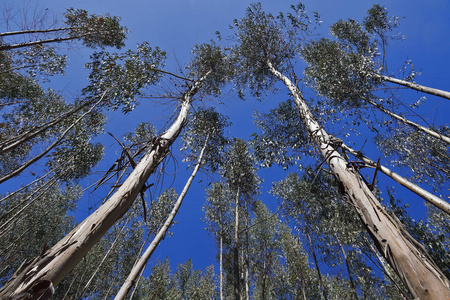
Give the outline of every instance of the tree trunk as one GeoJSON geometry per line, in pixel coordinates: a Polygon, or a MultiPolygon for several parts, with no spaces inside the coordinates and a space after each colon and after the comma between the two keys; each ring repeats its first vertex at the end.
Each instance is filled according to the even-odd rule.
{"type": "Polygon", "coordinates": [[[96,275],[105,261],[109,255],[113,250],[119,238],[122,238],[122,234],[127,226],[129,222],[129,219],[122,227],[120,231],[117,235],[104,255],[101,261],[98,265],[94,272],[91,275],[91,276],[87,282],[84,286],[82,291],[81,293],[83,299],[85,295],[85,294],[96,275]]]}
{"type": "Polygon", "coordinates": [[[206,137],[205,143],[199,155],[197,162],[193,171],[182,191],[179,196],[171,212],[167,218],[165,222],[149,246],[132,269],[129,274],[127,278],[114,299],[117,300],[121,300],[125,299],[129,291],[130,291],[137,279],[144,269],[147,263],[154,251],[161,241],[165,236],[168,230],[172,224],[175,217],[182,203],[184,198],[188,191],[200,167],[203,157],[204,152],[206,148],[209,137],[206,137]]]}
{"type": "Polygon", "coordinates": [[[84,35],[61,38],[58,38],[43,40],[23,43],[10,45],[4,45],[0,46],[0,51],[10,50],[19,48],[28,47],[32,46],[45,44],[50,43],[59,43],[65,41],[73,40],[75,39],[79,39],[89,34],[82,34],[84,35]]]}
{"type": "Polygon", "coordinates": [[[429,128],[422,126],[407,119],[388,110],[377,103],[369,99],[364,99],[364,100],[371,104],[390,116],[398,120],[403,123],[423,132],[424,132],[448,144],[450,144],[450,137],[441,134],[429,128]]]}
{"type": "Polygon", "coordinates": [[[450,100],[450,92],[428,87],[411,82],[379,74],[372,73],[372,76],[393,83],[407,87],[415,90],[436,96],[450,100]]]}
{"type": "Polygon", "coordinates": [[[306,232],[311,250],[312,250],[313,258],[315,266],[318,276],[320,286],[322,290],[322,294],[323,294],[325,300],[328,300],[326,289],[326,288],[323,282],[321,272],[319,267],[318,262],[312,241],[309,233],[307,228],[307,232],[306,232]]]}
{"type": "Polygon", "coordinates": [[[241,300],[240,278],[239,257],[239,193],[240,195],[239,189],[236,194],[235,203],[235,219],[234,242],[234,278],[235,276],[234,292],[235,300],[241,300]]]}
{"type": "Polygon", "coordinates": [[[0,299],[8,299],[12,297],[24,297],[32,295],[36,298],[40,295],[45,293],[44,297],[38,298],[44,300],[51,296],[51,292],[113,225],[119,219],[127,212],[142,189],[147,179],[155,170],[168,153],[169,149],[180,133],[187,119],[192,98],[199,90],[202,80],[211,73],[209,72],[183,94],[182,99],[181,110],[177,119],[167,131],[155,141],[151,147],[118,190],[107,201],[49,250],[45,251],[24,267],[17,276],[13,276],[10,280],[0,291],[0,299]]]}
{"type": "Polygon", "coordinates": [[[450,282],[426,253],[421,245],[406,232],[398,220],[390,217],[364,182],[355,169],[351,168],[348,163],[333,146],[327,133],[319,124],[311,112],[298,88],[285,76],[273,67],[268,60],[267,65],[272,74],[282,81],[292,94],[299,113],[312,139],[318,147],[324,158],[339,181],[343,191],[351,202],[379,251],[386,259],[412,293],[414,297],[422,299],[450,299],[450,282]]]}
{"type": "Polygon", "coordinates": [[[223,297],[223,238],[224,237],[220,236],[220,247],[219,252],[220,250],[219,259],[219,273],[220,271],[219,277],[220,275],[219,288],[220,300],[221,300],[225,299],[223,297]]]}
{"type": "Polygon", "coordinates": [[[342,143],[341,147],[349,152],[357,158],[362,160],[370,166],[375,168],[379,170],[383,173],[419,196],[433,205],[450,215],[450,204],[444,200],[427,191],[423,189],[417,185],[409,181],[405,178],[385,167],[376,163],[353,149],[342,143]]]}

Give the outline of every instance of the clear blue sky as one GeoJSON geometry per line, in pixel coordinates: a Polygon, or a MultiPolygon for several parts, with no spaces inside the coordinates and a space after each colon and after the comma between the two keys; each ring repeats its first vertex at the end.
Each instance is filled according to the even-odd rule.
{"type": "MultiPolygon", "coordinates": [[[[122,17],[122,22],[130,31],[126,44],[127,48],[135,49],[135,44],[145,41],[168,52],[168,57],[166,69],[177,73],[177,61],[182,65],[189,61],[190,50],[195,43],[207,42],[215,37],[215,31],[221,31],[223,38],[232,33],[227,29],[234,19],[244,17],[245,8],[253,1],[223,0],[167,0],[163,1],[133,0],[61,0],[57,1],[41,0],[41,1],[2,1],[1,5],[10,4],[17,6],[27,3],[32,7],[37,2],[39,7],[46,8],[57,14],[62,14],[66,8],[72,7],[85,9],[92,13],[100,14],[107,13],[122,17]]],[[[422,70],[423,75],[416,79],[418,83],[450,91],[450,50],[450,0],[417,1],[396,0],[375,2],[360,0],[349,1],[318,0],[303,2],[309,12],[318,11],[324,23],[319,31],[327,35],[329,25],[340,19],[352,18],[361,21],[369,8],[375,3],[385,5],[392,14],[405,18],[399,30],[407,37],[403,42],[392,42],[389,50],[389,63],[391,72],[401,67],[406,59],[412,59],[416,68],[422,70]]],[[[173,266],[192,257],[195,268],[202,268],[215,262],[215,253],[212,238],[206,235],[205,226],[199,219],[203,216],[201,209],[205,199],[203,191],[209,181],[206,176],[200,174],[194,182],[203,181],[194,185],[188,194],[177,218],[178,223],[172,230],[173,236],[164,240],[151,259],[150,265],[157,259],[163,259],[168,255],[173,266]]],[[[247,140],[254,130],[251,117],[256,107],[266,111],[275,106],[273,101],[260,104],[251,99],[243,103],[231,94],[224,97],[226,105],[219,108],[221,112],[228,115],[233,123],[231,134],[247,140]]],[[[119,113],[111,113],[107,131],[112,131],[117,138],[124,133],[132,131],[139,122],[150,121],[160,126],[162,120],[171,115],[173,107],[167,107],[155,109],[153,103],[144,101],[133,113],[125,116],[119,113]]],[[[62,89],[69,94],[76,94],[86,83],[87,74],[83,67],[83,63],[88,61],[90,51],[81,49],[71,52],[67,76],[53,83],[60,85],[54,89],[62,89]]],[[[265,180],[262,198],[272,209],[277,202],[267,192],[272,180],[281,180],[287,174],[270,172],[271,177],[266,176],[269,172],[262,170],[260,174],[265,180]]],[[[428,103],[430,111],[438,102],[442,102],[440,110],[427,116],[431,121],[436,117],[443,123],[448,123],[450,107],[444,100],[434,100],[430,95],[428,103]]],[[[275,1],[261,1],[265,10],[274,13],[288,10],[290,5],[297,3],[285,0],[275,1]]],[[[182,171],[176,177],[174,186],[179,193],[188,176],[179,158],[178,162],[182,171]]],[[[405,199],[411,200],[412,210],[423,211],[422,201],[409,194],[405,194],[405,199]]],[[[109,151],[102,170],[106,170],[117,158],[109,151]]],[[[100,194],[91,195],[82,200],[86,202],[101,196],[100,194]]],[[[284,100],[286,94],[283,90],[277,97],[274,101],[284,100]]],[[[409,97],[415,97],[415,101],[422,96],[412,92],[409,97]]],[[[86,215],[78,211],[77,218],[82,220],[86,215]]],[[[172,184],[172,178],[166,177],[167,185],[172,184]]],[[[402,187],[396,187],[397,192],[401,192],[402,187]]],[[[379,155],[375,149],[374,155],[379,155]]],[[[113,141],[109,139],[111,146],[113,141]]]]}

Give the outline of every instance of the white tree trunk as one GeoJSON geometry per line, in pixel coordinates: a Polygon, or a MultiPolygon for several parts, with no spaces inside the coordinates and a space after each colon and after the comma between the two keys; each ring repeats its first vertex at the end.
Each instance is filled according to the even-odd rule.
{"type": "Polygon", "coordinates": [[[448,144],[450,144],[450,137],[441,134],[437,132],[426,127],[422,126],[407,119],[390,111],[373,101],[368,99],[363,99],[366,101],[379,109],[390,116],[396,119],[405,124],[415,128],[432,136],[443,141],[444,142],[448,144]]]}
{"type": "Polygon", "coordinates": [[[316,144],[333,172],[339,181],[343,190],[353,205],[372,238],[377,248],[406,285],[414,297],[421,299],[450,299],[450,282],[428,256],[421,245],[406,232],[399,221],[390,217],[355,170],[349,166],[347,162],[333,146],[327,133],[319,124],[311,112],[298,88],[285,76],[273,67],[271,63],[267,62],[268,69],[279,79],[283,82],[292,94],[300,115],[305,124],[312,139],[316,144]]]}
{"type": "Polygon", "coordinates": [[[121,300],[125,299],[129,291],[130,291],[137,279],[143,271],[147,263],[154,251],[161,241],[165,236],[181,206],[182,202],[200,167],[203,157],[204,152],[206,148],[208,140],[208,137],[206,137],[205,143],[199,155],[197,162],[193,171],[187,182],[174,205],[174,207],[161,228],[149,246],[132,269],[129,274],[126,280],[122,286],[114,299],[117,300],[121,300]]]}
{"type": "Polygon", "coordinates": [[[379,74],[372,73],[372,76],[376,77],[389,82],[404,86],[415,90],[429,94],[443,98],[450,100],[450,92],[445,91],[421,85],[411,82],[379,74]]]}
{"type": "Polygon", "coordinates": [[[360,159],[372,167],[377,168],[383,173],[411,191],[415,193],[431,204],[442,210],[448,214],[450,214],[450,204],[444,200],[427,191],[423,189],[419,186],[409,181],[405,178],[394,172],[388,168],[382,165],[378,165],[373,161],[354,150],[343,143],[341,147],[349,152],[356,157],[360,159]]]}
{"type": "Polygon", "coordinates": [[[233,248],[234,254],[234,263],[233,261],[234,269],[234,292],[235,300],[240,300],[242,299],[241,294],[240,279],[241,280],[239,264],[239,209],[239,196],[240,192],[238,188],[235,199],[235,215],[234,246],[234,250],[233,248]]]}
{"type": "Polygon", "coordinates": [[[16,296],[25,297],[29,295],[37,296],[41,294],[45,294],[41,299],[48,299],[51,295],[53,290],[113,225],[120,218],[127,212],[142,189],[146,181],[169,152],[169,148],[179,135],[187,119],[192,99],[200,87],[202,80],[211,73],[209,72],[193,85],[183,94],[180,112],[177,119],[172,125],[151,147],[118,190],[103,204],[61,240],[51,248],[45,251],[26,266],[17,276],[13,276],[10,280],[0,291],[0,300],[16,296]]]}
{"type": "Polygon", "coordinates": [[[220,300],[221,300],[225,299],[223,297],[223,238],[224,237],[220,236],[220,265],[219,263],[220,272],[219,276],[220,276],[219,288],[220,300]]]}

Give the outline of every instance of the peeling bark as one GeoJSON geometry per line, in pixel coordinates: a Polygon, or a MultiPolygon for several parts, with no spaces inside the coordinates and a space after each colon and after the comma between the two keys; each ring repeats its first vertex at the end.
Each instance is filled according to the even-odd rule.
{"type": "Polygon", "coordinates": [[[271,73],[284,83],[292,95],[297,106],[298,111],[312,139],[318,147],[332,171],[340,182],[345,193],[357,212],[378,250],[388,262],[408,288],[414,297],[421,299],[450,299],[450,282],[426,253],[422,246],[409,235],[398,220],[388,215],[376,198],[358,174],[332,145],[329,135],[317,121],[311,112],[298,88],[285,76],[273,67],[270,61],[266,62],[271,73]]]}
{"type": "MultiPolygon", "coordinates": [[[[122,185],[108,200],[50,249],[44,252],[21,270],[19,274],[10,279],[0,290],[0,299],[9,299],[24,293],[33,294],[33,288],[43,280],[50,282],[55,288],[64,278],[114,224],[118,220],[127,212],[142,189],[147,179],[156,169],[169,152],[169,148],[179,135],[187,119],[192,99],[199,89],[204,78],[210,74],[209,72],[193,85],[183,94],[180,112],[177,119],[167,131],[161,135],[144,156],[122,185]]],[[[43,300],[49,297],[41,297],[43,300]]]]}

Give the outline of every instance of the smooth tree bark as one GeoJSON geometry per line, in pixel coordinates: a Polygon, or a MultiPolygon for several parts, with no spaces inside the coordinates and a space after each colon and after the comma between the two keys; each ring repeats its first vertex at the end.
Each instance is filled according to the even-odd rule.
{"type": "Polygon", "coordinates": [[[41,45],[51,43],[59,43],[65,41],[73,40],[82,38],[83,37],[88,36],[88,34],[82,34],[84,35],[70,37],[60,38],[56,38],[44,40],[29,42],[21,43],[10,45],[4,45],[0,46],[0,51],[12,50],[14,49],[28,47],[39,45],[41,45]]]}
{"type": "Polygon", "coordinates": [[[431,129],[418,124],[411,121],[403,117],[388,110],[372,100],[364,98],[363,98],[365,101],[381,110],[383,112],[403,123],[423,132],[436,138],[448,144],[450,144],[450,137],[441,134],[431,129]]]}
{"type": "Polygon", "coordinates": [[[351,202],[379,251],[389,263],[409,289],[414,297],[422,299],[450,299],[450,282],[417,242],[405,231],[399,221],[389,216],[355,169],[351,167],[342,155],[337,151],[337,147],[333,145],[329,135],[317,121],[312,113],[297,86],[293,84],[291,80],[274,68],[271,62],[267,59],[266,64],[269,70],[273,75],[284,83],[294,98],[298,111],[310,135],[332,171],[339,181],[342,190],[351,202]]]}
{"type": "Polygon", "coordinates": [[[193,171],[183,189],[174,205],[173,209],[149,246],[139,259],[130,272],[127,278],[114,299],[117,300],[121,300],[125,299],[131,288],[135,285],[136,281],[142,273],[148,261],[159,244],[166,234],[172,224],[174,219],[177,214],[186,195],[195,177],[199,170],[203,159],[203,155],[207,146],[208,138],[210,137],[206,137],[205,143],[200,153],[196,164],[193,171]]]}
{"type": "Polygon", "coordinates": [[[108,200],[50,249],[44,251],[15,274],[0,290],[0,299],[22,298],[31,297],[35,299],[48,299],[54,293],[54,289],[113,225],[119,219],[127,212],[151,175],[169,152],[170,147],[179,135],[187,120],[192,98],[199,90],[203,81],[212,72],[210,71],[197,81],[182,95],[181,108],[177,118],[170,128],[154,141],[151,147],[125,181],[120,187],[108,200]]]}
{"type": "Polygon", "coordinates": [[[414,90],[426,93],[432,95],[450,100],[450,92],[445,91],[438,89],[425,86],[421,85],[411,82],[399,79],[384,75],[380,74],[372,73],[371,75],[375,77],[383,80],[410,88],[414,90]]]}
{"type": "Polygon", "coordinates": [[[234,236],[233,257],[234,283],[234,296],[236,300],[242,300],[241,290],[240,283],[240,279],[239,256],[239,197],[240,191],[238,187],[235,198],[235,221],[234,236]]]}
{"type": "Polygon", "coordinates": [[[12,31],[8,32],[0,33],[0,37],[15,35],[19,35],[37,33],[46,33],[62,31],[68,30],[72,30],[75,28],[73,27],[65,27],[63,28],[48,29],[42,30],[30,30],[12,31]]]}
{"type": "Polygon", "coordinates": [[[342,143],[341,147],[359,159],[360,159],[368,165],[377,169],[400,184],[416,194],[431,204],[445,212],[450,215],[450,203],[425,190],[419,186],[409,181],[405,178],[386,167],[373,161],[365,156],[361,153],[357,151],[342,143]]]}

